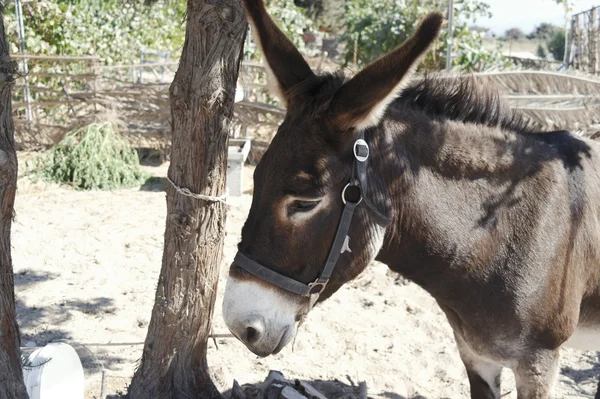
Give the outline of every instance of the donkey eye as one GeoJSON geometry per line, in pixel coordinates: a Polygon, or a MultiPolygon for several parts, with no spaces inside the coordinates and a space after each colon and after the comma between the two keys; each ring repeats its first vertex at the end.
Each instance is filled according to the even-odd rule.
{"type": "Polygon", "coordinates": [[[317,206],[320,201],[315,201],[297,200],[293,202],[291,206],[294,211],[303,212],[305,212],[309,211],[313,209],[317,206]]]}

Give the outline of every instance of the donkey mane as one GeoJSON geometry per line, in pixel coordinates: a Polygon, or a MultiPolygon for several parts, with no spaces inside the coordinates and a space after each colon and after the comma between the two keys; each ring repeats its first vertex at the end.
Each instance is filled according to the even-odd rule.
{"type": "Polygon", "coordinates": [[[441,117],[465,123],[486,125],[492,127],[499,127],[519,133],[532,133],[536,132],[535,126],[513,110],[501,99],[497,91],[483,88],[472,75],[459,77],[431,77],[426,75],[424,78],[410,85],[403,90],[392,106],[406,106],[419,109],[431,116],[437,118],[441,117]]]}
{"type": "MultiPolygon", "coordinates": [[[[507,103],[503,101],[496,90],[484,88],[472,75],[455,77],[433,77],[427,75],[407,85],[390,105],[391,108],[399,109],[406,107],[420,111],[433,118],[444,118],[468,124],[478,124],[493,127],[499,127],[519,133],[536,133],[540,131],[535,124],[526,119],[509,107],[507,103]]],[[[312,109],[313,116],[321,111],[344,83],[348,80],[342,72],[337,72],[315,76],[299,83],[288,92],[289,97],[295,99],[295,105],[312,109]]]]}

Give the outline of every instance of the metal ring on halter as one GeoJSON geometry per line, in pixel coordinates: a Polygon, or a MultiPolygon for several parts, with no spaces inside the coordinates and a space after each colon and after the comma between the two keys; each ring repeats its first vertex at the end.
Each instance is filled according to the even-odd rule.
{"type": "MultiPolygon", "coordinates": [[[[363,198],[362,193],[362,191],[359,185],[348,183],[343,189],[341,195],[342,200],[344,205],[347,203],[346,196],[345,198],[346,191],[348,187],[357,187],[357,188],[360,192],[360,196],[357,202],[355,202],[357,205],[361,203],[363,198]]],[[[354,201],[349,201],[352,202],[354,201]]]]}

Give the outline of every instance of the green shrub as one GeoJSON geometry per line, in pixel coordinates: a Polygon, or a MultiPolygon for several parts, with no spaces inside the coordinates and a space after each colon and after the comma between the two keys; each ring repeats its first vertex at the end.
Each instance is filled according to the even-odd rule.
{"type": "Polygon", "coordinates": [[[548,49],[551,54],[555,60],[562,61],[564,57],[565,47],[565,34],[563,30],[561,30],[556,32],[551,39],[547,44],[548,49]]]}
{"type": "Polygon", "coordinates": [[[61,142],[49,150],[40,160],[36,168],[38,173],[45,179],[55,182],[68,184],[76,188],[85,190],[100,189],[105,190],[132,187],[142,184],[146,177],[140,167],[138,155],[126,139],[114,131],[112,124],[108,123],[93,123],[84,127],[68,133],[61,142]]]}
{"type": "Polygon", "coordinates": [[[543,59],[546,59],[547,57],[546,51],[545,51],[544,47],[540,44],[539,46],[538,44],[537,53],[536,51],[537,56],[543,59]]]}

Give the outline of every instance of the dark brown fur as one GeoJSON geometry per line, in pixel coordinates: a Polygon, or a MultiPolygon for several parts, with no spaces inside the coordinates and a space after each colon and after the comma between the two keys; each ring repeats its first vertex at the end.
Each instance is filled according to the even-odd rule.
{"type": "MultiPolygon", "coordinates": [[[[388,107],[382,119],[364,131],[372,153],[369,162],[369,200],[393,218],[393,224],[385,230],[374,224],[368,210],[360,205],[349,234],[352,252],[343,254],[321,301],[332,295],[340,286],[358,275],[375,258],[423,287],[436,299],[451,324],[470,380],[472,398],[497,398],[501,367],[509,367],[517,374],[519,399],[547,398],[557,365],[558,350],[578,326],[600,326],[600,207],[600,150],[597,144],[562,131],[540,133],[501,102],[497,94],[478,87],[472,78],[427,78],[404,89],[388,107]]],[[[437,35],[440,16],[429,17],[406,46],[377,61],[347,83],[341,75],[316,76],[311,73],[291,79],[286,71],[282,72],[289,109],[285,119],[254,175],[255,189],[251,210],[241,235],[240,250],[269,268],[306,283],[314,280],[322,270],[343,205],[338,197],[350,176],[351,148],[357,136],[357,127],[380,101],[391,93],[437,35]],[[302,223],[293,223],[275,213],[288,195],[328,199],[329,207],[317,211],[302,223]],[[294,178],[300,174],[313,176],[310,182],[294,178]],[[418,42],[420,51],[410,50],[418,42]]],[[[260,36],[264,49],[276,47],[271,36],[260,36]]],[[[265,52],[271,66],[277,65],[280,52],[265,52]]],[[[230,272],[238,276],[243,273],[234,263],[230,272]]],[[[261,8],[262,2],[246,0],[254,6],[261,8]]]]}

